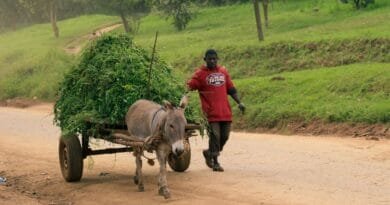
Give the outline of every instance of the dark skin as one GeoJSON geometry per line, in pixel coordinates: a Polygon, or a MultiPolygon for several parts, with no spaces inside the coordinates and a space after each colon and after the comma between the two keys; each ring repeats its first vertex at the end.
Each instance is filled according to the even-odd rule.
{"type": "MultiPolygon", "coordinates": [[[[208,54],[204,59],[204,60],[206,63],[206,67],[210,70],[212,70],[216,68],[218,63],[218,56],[215,54],[208,54]]],[[[238,96],[237,93],[235,93],[231,95],[231,96],[237,104],[239,104],[240,110],[244,113],[245,107],[240,107],[241,106],[243,106],[240,101],[238,96]]]]}
{"type": "Polygon", "coordinates": [[[207,68],[211,70],[216,68],[217,66],[218,60],[218,56],[215,54],[211,54],[207,55],[204,59],[204,60],[206,63],[207,68]]]}

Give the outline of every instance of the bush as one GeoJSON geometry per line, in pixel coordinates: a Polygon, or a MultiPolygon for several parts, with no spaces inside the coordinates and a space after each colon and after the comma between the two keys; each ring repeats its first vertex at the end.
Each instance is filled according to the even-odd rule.
{"type": "MultiPolygon", "coordinates": [[[[76,66],[66,75],[64,80],[61,84],[58,94],[58,99],[55,105],[55,122],[60,127],[64,135],[76,134],[88,129],[86,121],[90,121],[98,123],[123,124],[125,115],[129,106],[139,99],[148,97],[148,85],[149,67],[151,59],[151,55],[141,48],[135,45],[131,38],[126,35],[108,35],[102,37],[93,43],[82,55],[80,63],[76,66]]],[[[165,62],[156,57],[153,68],[154,70],[151,77],[150,100],[160,103],[164,100],[168,100],[172,102],[178,102],[185,91],[184,87],[184,83],[179,83],[180,79],[175,76],[171,69],[165,62]]],[[[187,118],[193,119],[191,109],[187,113],[187,118]]]]}

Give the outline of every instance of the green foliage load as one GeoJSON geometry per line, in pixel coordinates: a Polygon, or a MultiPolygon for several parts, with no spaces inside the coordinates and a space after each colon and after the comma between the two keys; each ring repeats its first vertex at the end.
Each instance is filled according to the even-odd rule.
{"type": "MultiPolygon", "coordinates": [[[[97,40],[87,49],[83,53],[79,65],[74,67],[66,76],[59,89],[59,97],[55,105],[55,121],[57,125],[61,127],[63,135],[67,135],[79,133],[89,128],[87,121],[91,121],[97,124],[101,123],[116,124],[123,124],[125,115],[129,107],[137,100],[143,98],[148,98],[148,93],[149,68],[151,60],[150,54],[143,49],[135,45],[131,38],[126,35],[106,35],[97,40]]],[[[149,99],[160,104],[164,100],[168,100],[174,103],[178,103],[184,92],[184,83],[174,75],[171,68],[166,63],[160,59],[156,58],[153,65],[153,71],[151,77],[150,95],[149,99]]]]}

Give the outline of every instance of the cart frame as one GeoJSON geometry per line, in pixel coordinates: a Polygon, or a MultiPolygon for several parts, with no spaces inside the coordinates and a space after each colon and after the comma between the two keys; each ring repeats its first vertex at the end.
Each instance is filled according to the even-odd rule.
{"type": "MultiPolygon", "coordinates": [[[[92,136],[91,129],[87,129],[81,133],[81,143],[78,136],[61,136],[59,144],[59,158],[62,175],[67,182],[73,182],[80,181],[82,177],[83,167],[83,160],[89,156],[95,155],[110,154],[128,152],[133,152],[135,147],[143,146],[144,142],[138,141],[130,136],[127,131],[127,126],[124,124],[103,124],[87,122],[87,127],[98,127],[98,136],[92,136]],[[90,146],[90,137],[97,139],[100,139],[111,142],[115,144],[125,145],[127,147],[115,148],[110,148],[93,150],[90,146]]],[[[195,136],[196,130],[200,130],[201,126],[197,124],[187,124],[185,129],[186,133],[185,153],[181,157],[177,157],[172,154],[169,155],[168,164],[174,171],[183,172],[189,167],[191,154],[190,144],[188,138],[195,136]]]]}

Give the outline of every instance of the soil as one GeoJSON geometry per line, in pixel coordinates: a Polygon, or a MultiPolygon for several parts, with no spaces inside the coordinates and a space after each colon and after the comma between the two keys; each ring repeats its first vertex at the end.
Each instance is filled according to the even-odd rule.
{"type": "MultiPolygon", "coordinates": [[[[157,182],[158,166],[151,167],[145,163],[143,171],[145,179],[145,192],[138,192],[132,180],[135,170],[134,157],[129,153],[94,156],[84,160],[84,174],[82,180],[76,183],[68,183],[64,181],[60,172],[57,149],[60,130],[53,125],[52,104],[40,104],[23,109],[8,107],[0,107],[0,177],[7,177],[7,182],[0,185],[0,204],[155,204],[322,204],[390,204],[390,140],[383,138],[376,140],[368,140],[361,138],[326,136],[315,136],[256,134],[233,132],[219,159],[226,171],[222,173],[213,172],[206,167],[201,152],[207,145],[207,139],[199,136],[191,138],[192,157],[189,169],[183,173],[174,172],[168,168],[168,183],[173,198],[166,200],[157,194],[157,182]]],[[[99,139],[91,144],[95,149],[114,146],[99,139]]]]}
{"type": "MultiPolygon", "coordinates": [[[[353,123],[329,123],[319,120],[315,120],[310,122],[298,122],[284,123],[277,126],[273,128],[260,128],[245,130],[247,131],[257,133],[263,133],[284,134],[289,135],[293,134],[314,135],[318,136],[319,135],[350,136],[351,137],[362,137],[373,140],[377,140],[381,138],[385,138],[390,139],[390,124],[375,124],[353,123]]],[[[236,128],[237,126],[232,128],[236,130],[241,130],[236,128]]]]}

